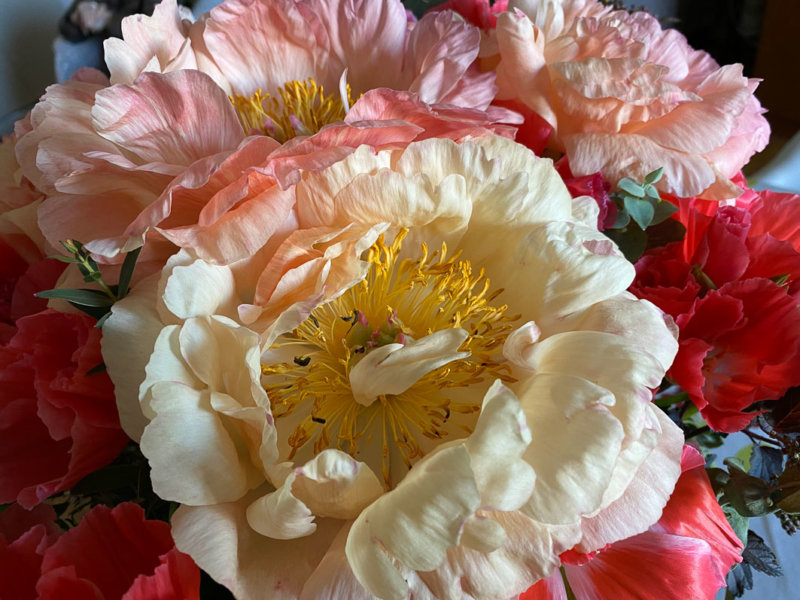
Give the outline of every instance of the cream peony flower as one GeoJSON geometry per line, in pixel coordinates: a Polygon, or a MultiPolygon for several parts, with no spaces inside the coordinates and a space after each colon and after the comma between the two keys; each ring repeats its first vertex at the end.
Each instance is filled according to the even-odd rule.
{"type": "Polygon", "coordinates": [[[551,162],[504,138],[495,136],[462,142],[434,138],[379,152],[363,146],[326,169],[304,173],[295,186],[290,230],[272,239],[250,258],[229,265],[209,264],[187,247],[171,258],[160,277],[149,279],[116,305],[104,328],[104,358],[116,386],[122,424],[150,460],[154,490],[163,498],[182,503],[172,522],[176,545],[239,598],[511,598],[559,567],[559,554],[578,545],[584,553],[645,530],[657,520],[680,473],[682,434],[649,400],[676,352],[676,340],[657,309],[625,292],[635,273],[613,244],[596,231],[596,205],[585,198],[572,201],[551,162]]]}
{"type": "Polygon", "coordinates": [[[499,16],[490,43],[485,43],[484,54],[495,54],[499,100],[517,100],[535,112],[553,128],[550,145],[568,156],[570,168],[576,176],[600,172],[612,183],[626,176],[641,180],[649,172],[664,166],[664,175],[657,185],[662,191],[681,197],[700,196],[713,201],[737,197],[743,191],[730,181],[755,152],[764,149],[770,130],[758,100],[752,95],[759,81],[742,76],[742,65],[719,66],[708,53],[692,49],[683,36],[674,29],[663,30],[655,18],[644,12],[615,11],[595,0],[512,0],[506,13],[499,16]]]}

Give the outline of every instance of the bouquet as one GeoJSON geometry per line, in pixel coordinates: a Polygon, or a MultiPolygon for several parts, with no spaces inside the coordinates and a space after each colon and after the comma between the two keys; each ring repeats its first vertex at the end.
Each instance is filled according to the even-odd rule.
{"type": "Polygon", "coordinates": [[[800,511],[800,409],[792,387],[800,384],[800,197],[750,189],[740,170],[768,142],[769,128],[741,65],[722,66],[651,16],[590,0],[449,0],[416,17],[397,0],[226,0],[197,19],[174,0],[163,0],[152,14],[124,18],[121,37],[105,41],[106,73],[87,68],[49,89],[0,145],[0,378],[0,598],[182,599],[224,597],[243,599],[710,599],[727,583],[730,597],[752,586],[752,569],[780,574],[776,556],[748,526],[748,518],[774,513],[791,533],[800,511]],[[726,435],[742,430],[752,443],[733,458],[714,455],[726,435]]]}

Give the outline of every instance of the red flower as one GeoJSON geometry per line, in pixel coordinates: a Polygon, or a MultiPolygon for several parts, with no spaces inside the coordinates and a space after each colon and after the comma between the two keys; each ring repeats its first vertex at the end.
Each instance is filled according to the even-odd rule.
{"type": "Polygon", "coordinates": [[[494,0],[493,2],[489,0],[447,0],[431,8],[428,12],[438,12],[444,10],[452,10],[458,13],[468,22],[475,26],[487,31],[496,27],[497,14],[507,10],[508,0],[494,0]]]}
{"type": "Polygon", "coordinates": [[[680,201],[679,219],[687,229],[684,240],[648,252],[636,263],[637,277],[631,289],[637,296],[650,300],[674,318],[680,329],[679,351],[668,375],[686,391],[710,426],[717,431],[734,432],[746,427],[754,415],[750,408],[756,402],[779,398],[790,387],[800,384],[800,312],[798,308],[800,283],[800,197],[769,192],[757,193],[747,191],[745,206],[710,207],[708,203],[691,199],[680,201]]]}
{"type": "Polygon", "coordinates": [[[0,513],[0,600],[36,600],[35,586],[40,574],[42,561],[45,551],[57,538],[61,531],[55,523],[56,514],[51,506],[43,504],[30,511],[24,509],[17,504],[13,504],[0,513]]]}
{"type": "Polygon", "coordinates": [[[127,437],[120,429],[112,384],[106,373],[88,373],[102,362],[99,343],[101,333],[93,327],[95,321],[86,316],[46,310],[17,320],[15,333],[8,343],[0,347],[0,485],[0,504],[16,501],[28,509],[55,493],[69,488],[86,475],[112,461],[127,443],[127,437]]]}
{"type": "MultiPolygon", "coordinates": [[[[725,585],[725,576],[733,564],[741,561],[742,543],[735,535],[721,510],[704,469],[703,458],[692,448],[685,445],[682,460],[682,474],[660,520],[645,533],[617,542],[598,552],[586,555],[570,551],[562,555],[565,575],[578,600],[589,598],[596,600],[660,600],[713,599],[717,590],[725,585]]],[[[567,597],[560,572],[556,571],[552,576],[536,584],[520,596],[520,600],[553,600],[567,597]]]]}
{"type": "Polygon", "coordinates": [[[55,513],[50,506],[40,505],[31,511],[26,511],[17,505],[13,505],[0,514],[0,600],[63,600],[67,599],[96,600],[198,600],[200,571],[189,556],[175,549],[168,524],[162,521],[146,520],[142,509],[134,503],[123,503],[112,509],[98,505],[83,517],[78,526],[62,534],[54,522],[55,513]]]}
{"type": "Polygon", "coordinates": [[[112,509],[98,505],[84,517],[78,526],[64,533],[45,554],[42,564],[41,576],[36,586],[40,600],[62,600],[66,598],[81,598],[101,600],[191,600],[199,598],[199,569],[189,557],[175,549],[168,524],[162,521],[146,520],[142,509],[134,503],[123,503],[112,509]]]}

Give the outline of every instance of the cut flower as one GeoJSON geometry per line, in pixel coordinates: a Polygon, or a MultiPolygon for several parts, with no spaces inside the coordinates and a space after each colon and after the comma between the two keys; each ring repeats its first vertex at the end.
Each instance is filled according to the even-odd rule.
{"type": "Polygon", "coordinates": [[[743,191],[730,181],[754,153],[763,149],[769,138],[769,126],[753,93],[758,82],[742,76],[742,65],[719,66],[708,53],[691,49],[683,35],[672,29],[663,30],[655,17],[643,12],[616,11],[595,0],[521,0],[510,3],[509,11],[498,17],[496,30],[491,32],[497,59],[498,100],[518,101],[553,128],[549,145],[567,154],[572,172],[579,177],[600,171],[608,181],[617,182],[624,176],[639,180],[662,166],[665,174],[656,186],[662,191],[681,197],[700,196],[711,201],[737,197],[743,191]]]}
{"type": "MultiPolygon", "coordinates": [[[[161,497],[183,503],[172,519],[176,544],[238,597],[315,598],[406,598],[409,593],[430,597],[511,598],[558,567],[560,553],[579,544],[587,552],[641,532],[658,520],[680,472],[681,433],[649,402],[677,348],[674,336],[655,307],[624,293],[635,273],[613,244],[596,231],[597,207],[589,197],[573,201],[550,162],[504,138],[484,136],[468,142],[432,139],[378,151],[364,145],[326,168],[304,172],[292,189],[295,200],[280,229],[247,257],[230,264],[212,264],[198,257],[189,240],[160,276],[148,279],[114,307],[104,329],[104,357],[116,386],[122,422],[151,462],[154,489],[161,497]],[[132,355],[126,341],[134,333],[154,351],[132,355]],[[618,503],[637,508],[620,520],[618,503]]],[[[272,210],[255,197],[242,200],[260,211],[272,210]]]]}

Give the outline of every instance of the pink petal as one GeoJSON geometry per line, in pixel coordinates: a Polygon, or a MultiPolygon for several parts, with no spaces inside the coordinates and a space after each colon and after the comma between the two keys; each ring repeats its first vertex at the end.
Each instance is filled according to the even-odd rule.
{"type": "Polygon", "coordinates": [[[244,136],[234,109],[226,94],[206,74],[196,71],[178,71],[161,75],[148,73],[142,74],[133,85],[119,85],[108,88],[97,94],[92,112],[93,121],[99,135],[136,155],[144,162],[156,162],[187,166],[200,158],[236,148],[244,136]]]}

